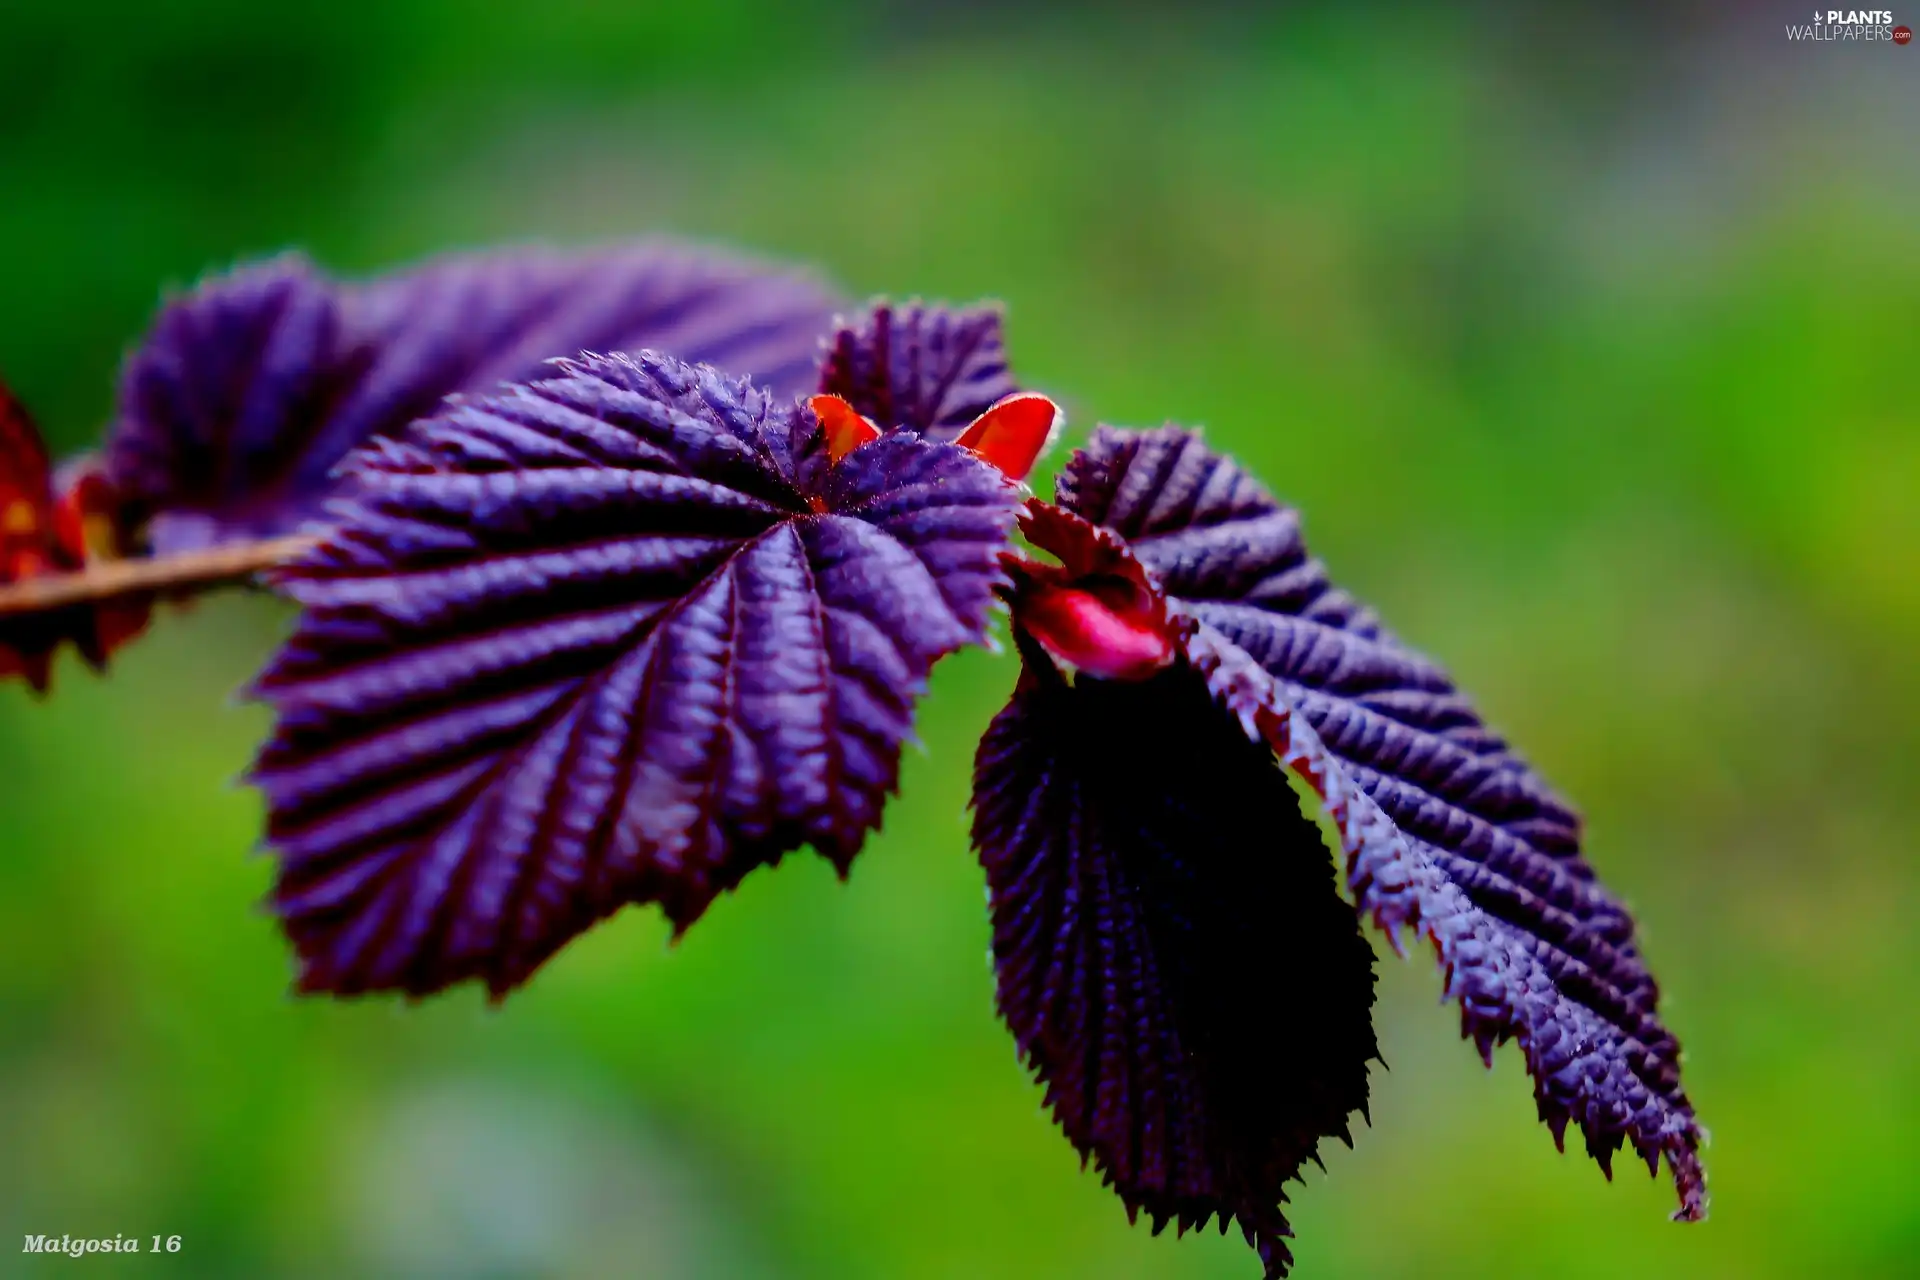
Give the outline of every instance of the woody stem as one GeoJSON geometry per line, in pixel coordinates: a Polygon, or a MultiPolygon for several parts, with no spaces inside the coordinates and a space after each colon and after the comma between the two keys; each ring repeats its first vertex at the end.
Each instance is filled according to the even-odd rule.
{"type": "Polygon", "coordinates": [[[109,602],[126,597],[182,594],[237,583],[287,562],[317,544],[314,536],[298,535],[266,540],[226,545],[161,557],[107,561],[76,572],[39,576],[0,586],[0,618],[44,612],[74,605],[109,602]]]}

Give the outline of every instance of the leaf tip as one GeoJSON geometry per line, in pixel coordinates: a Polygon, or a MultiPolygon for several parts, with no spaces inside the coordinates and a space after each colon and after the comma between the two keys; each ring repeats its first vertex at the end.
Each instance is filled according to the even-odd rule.
{"type": "Polygon", "coordinates": [[[881,433],[878,427],[843,397],[836,394],[822,393],[810,397],[807,403],[822,427],[829,461],[837,463],[861,446],[879,438],[881,433]]]}
{"type": "Polygon", "coordinates": [[[994,467],[1012,481],[1024,482],[1063,420],[1063,415],[1058,404],[1045,395],[1032,392],[1016,392],[999,400],[972,421],[955,442],[994,467]]]}

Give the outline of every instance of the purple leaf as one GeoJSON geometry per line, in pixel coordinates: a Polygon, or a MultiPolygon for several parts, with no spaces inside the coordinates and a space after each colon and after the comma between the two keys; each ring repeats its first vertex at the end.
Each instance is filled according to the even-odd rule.
{"type": "Polygon", "coordinates": [[[834,301],[808,278],[658,242],[580,252],[527,249],[451,257],[364,283],[335,283],[298,256],[281,257],[213,279],[166,305],[123,371],[119,413],[104,451],[109,477],[126,496],[129,518],[161,553],[230,540],[288,533],[316,514],[333,486],[335,467],[354,447],[434,411],[445,396],[543,376],[544,361],[583,352],[651,349],[748,376],[781,395],[806,390],[834,301]]]}
{"type": "Polygon", "coordinates": [[[1678,1041],[1657,1019],[1657,988],[1638,952],[1628,912],[1600,886],[1580,851],[1578,818],[1481,720],[1440,669],[1397,643],[1367,610],[1333,587],[1303,547],[1297,513],[1280,505],[1231,461],[1208,451],[1194,432],[1171,427],[1136,434],[1103,427],[1058,482],[1061,505],[1123,536],[1169,596],[1170,613],[1186,630],[1185,653],[1244,727],[1319,792],[1342,835],[1355,902],[1399,947],[1402,928],[1430,939],[1462,1009],[1463,1029],[1489,1058],[1495,1043],[1517,1037],[1532,1075],[1539,1113],[1559,1138],[1571,1119],[1604,1169],[1625,1141],[1654,1169],[1665,1155],[1679,1191],[1681,1219],[1704,1217],[1706,1196],[1698,1149],[1702,1136],[1680,1082],[1678,1041]]]}
{"type": "Polygon", "coordinates": [[[1023,637],[1029,665],[1020,690],[991,726],[977,754],[974,833],[990,886],[999,1005],[1064,1132],[1135,1212],[1145,1209],[1157,1232],[1170,1220],[1182,1230],[1236,1219],[1274,1277],[1287,1273],[1284,1186],[1330,1135],[1349,1142],[1349,1113],[1367,1106],[1367,1061],[1377,1055],[1372,1026],[1373,958],[1352,911],[1336,893],[1328,849],[1265,746],[1245,739],[1196,673],[1182,663],[1136,683],[1085,678],[1071,684],[1023,637]]]}
{"type": "Polygon", "coordinates": [[[882,428],[906,427],[943,441],[951,441],[994,403],[1018,390],[1007,368],[999,307],[987,306],[958,310],[912,302],[898,308],[879,302],[855,325],[843,325],[831,340],[820,371],[818,391],[841,396],[882,428]]]}
{"type": "Polygon", "coordinates": [[[255,769],[281,865],[274,901],[303,963],[302,988],[346,993],[389,987],[422,994],[471,977],[504,994],[571,937],[627,902],[658,902],[681,930],[753,868],[809,842],[844,872],[892,791],[915,700],[935,659],[983,635],[1017,498],[1009,483],[963,450],[895,432],[830,465],[813,415],[708,369],[645,354],[561,363],[557,378],[459,404],[362,454],[358,482],[321,547],[285,572],[279,585],[306,608],[296,631],[256,684],[279,718],[255,769]]]}

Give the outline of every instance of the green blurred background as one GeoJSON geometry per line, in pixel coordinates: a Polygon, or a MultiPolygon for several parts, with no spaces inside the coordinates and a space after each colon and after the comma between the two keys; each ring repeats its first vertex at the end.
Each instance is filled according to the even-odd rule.
{"type": "MultiPolygon", "coordinates": [[[[1920,1275],[1920,439],[1911,386],[1920,308],[1920,49],[1788,45],[1771,9],[1476,11],[991,6],[543,3],[22,5],[0,0],[0,366],[64,448],[88,443],[109,409],[115,365],[168,284],[286,245],[353,272],[492,241],[675,231],[815,262],[852,291],[1007,300],[1017,369],[1090,423],[1198,422],[1306,513],[1317,550],[1408,639],[1440,657],[1589,817],[1592,860],[1638,911],[1711,1142],[1714,1216],[1698,1228],[1670,1225],[1671,1190],[1626,1164],[1612,1186],[1538,1126],[1515,1049],[1483,1071],[1425,962],[1384,964],[1373,1125],[1294,1195],[1301,1277],[1920,1275]]],[[[1149,1238],[1054,1133],[992,1012],[982,882],[963,820],[971,746],[1012,681],[1009,659],[971,653],[941,668],[887,825],[843,886],[812,856],[752,878],[675,948],[649,910],[603,924],[498,1011],[469,991],[418,1006],[292,1000],[287,952],[264,913],[257,798],[232,784],[266,722],[229,697],[289,622],[273,600],[227,599],[167,619],[103,681],[65,662],[50,702],[0,689],[0,1272],[114,1269],[243,1276],[1252,1277],[1258,1267],[1238,1240],[1149,1238]],[[23,1233],[182,1235],[180,1255],[72,1262],[9,1252],[23,1233]]]]}

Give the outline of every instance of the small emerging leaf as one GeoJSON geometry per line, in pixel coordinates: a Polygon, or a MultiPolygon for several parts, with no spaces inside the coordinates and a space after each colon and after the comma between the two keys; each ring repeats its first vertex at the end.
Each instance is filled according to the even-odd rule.
{"type": "Polygon", "coordinates": [[[998,474],[962,450],[896,431],[832,463],[815,416],[713,371],[649,354],[561,363],[558,377],[458,405],[368,452],[321,548],[282,574],[281,587],[306,608],[297,630],[256,685],[279,717],[255,770],[281,868],[274,901],[301,958],[303,988],[347,993],[388,987],[420,994],[476,977],[498,995],[518,984],[569,938],[628,902],[657,902],[682,930],[752,869],[808,842],[845,871],[893,789],[915,698],[937,658],[983,636],[1018,495],[998,474]]]}
{"type": "Polygon", "coordinates": [[[1048,397],[1035,393],[1016,393],[997,402],[972,422],[955,442],[979,456],[1013,480],[1024,481],[1045,449],[1061,418],[1059,406],[1048,397]]]}
{"type": "Polygon", "coordinates": [[[4,384],[0,384],[0,581],[13,581],[40,573],[56,565],[59,555],[54,543],[53,490],[49,454],[38,427],[25,408],[4,384]]]}
{"type": "Polygon", "coordinates": [[[878,438],[881,433],[876,425],[859,413],[841,396],[817,393],[808,400],[809,407],[821,423],[828,458],[836,463],[861,446],[878,438]]]}
{"type": "Polygon", "coordinates": [[[1039,563],[1008,553],[1002,556],[1011,577],[1009,600],[1016,625],[1055,659],[1088,674],[1111,679],[1140,680],[1167,666],[1175,655],[1179,634],[1167,617],[1165,601],[1136,558],[1118,537],[1050,504],[1029,502],[1020,520],[1023,533],[1037,547],[1059,558],[1059,565],[1039,563]]]}
{"type": "MultiPolygon", "coordinates": [[[[4,384],[0,384],[0,585],[78,572],[92,559],[118,554],[114,529],[117,498],[90,458],[64,468],[58,476],[51,474],[48,452],[36,423],[4,384]]],[[[0,681],[19,674],[38,693],[49,686],[52,657],[62,643],[71,641],[90,665],[99,670],[118,646],[145,628],[150,603],[135,599],[96,605],[80,604],[0,617],[0,681]]]]}
{"type": "MultiPolygon", "coordinates": [[[[10,391],[0,383],[0,583],[11,583],[42,574],[71,569],[54,538],[54,509],[49,457],[37,425],[10,391]]],[[[68,610],[59,616],[0,620],[0,679],[21,674],[35,691],[44,691],[48,686],[52,653],[74,628],[75,616],[68,610]]]]}

